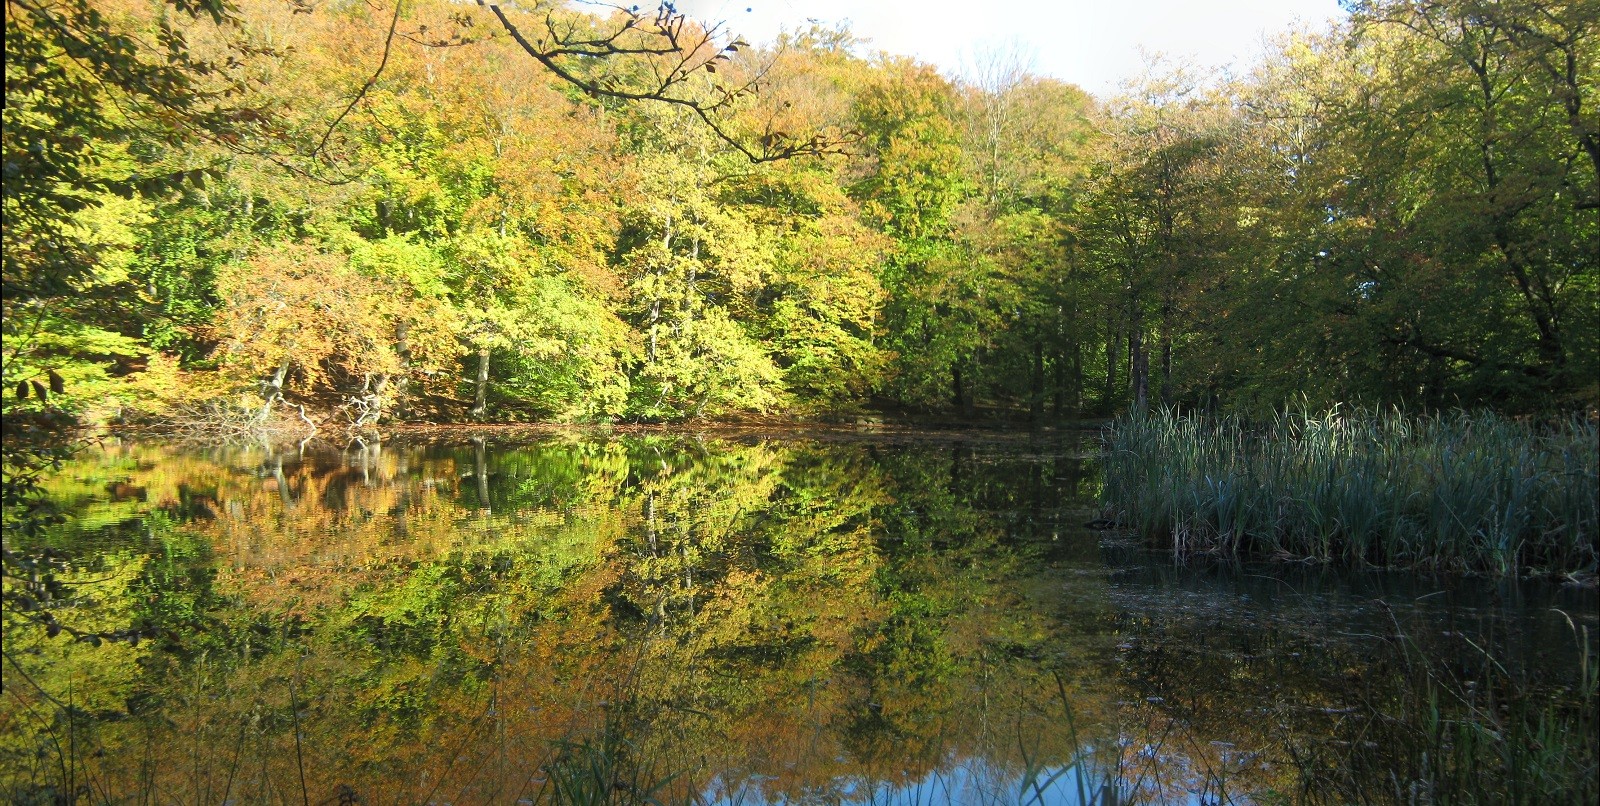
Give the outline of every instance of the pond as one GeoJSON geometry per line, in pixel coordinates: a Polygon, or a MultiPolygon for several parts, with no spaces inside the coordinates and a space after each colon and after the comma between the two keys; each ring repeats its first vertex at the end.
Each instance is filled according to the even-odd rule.
{"type": "Polygon", "coordinates": [[[56,563],[69,592],[52,613],[79,632],[135,631],[142,640],[88,643],[6,611],[5,693],[0,705],[0,789],[12,802],[303,803],[1017,804],[1430,801],[1448,792],[1536,791],[1561,770],[1591,764],[1596,590],[1556,584],[1333,571],[1319,566],[1182,562],[1111,531],[1094,531],[1100,482],[1093,434],[725,434],[490,431],[485,435],[271,449],[109,441],[84,451],[46,483],[67,521],[38,538],[7,535],[10,552],[56,563]],[[1477,765],[1528,706],[1544,756],[1477,765]]]}

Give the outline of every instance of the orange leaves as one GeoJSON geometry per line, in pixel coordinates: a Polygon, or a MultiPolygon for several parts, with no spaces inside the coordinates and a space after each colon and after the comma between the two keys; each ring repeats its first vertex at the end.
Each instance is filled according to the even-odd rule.
{"type": "Polygon", "coordinates": [[[259,254],[250,261],[228,265],[218,276],[218,290],[224,301],[217,319],[215,335],[222,343],[222,357],[226,363],[244,368],[248,374],[264,375],[283,363],[300,367],[312,382],[319,379],[323,363],[335,350],[328,325],[331,311],[343,307],[339,289],[342,271],[338,261],[306,244],[286,244],[259,254]]]}
{"type": "Polygon", "coordinates": [[[223,299],[215,327],[223,360],[248,375],[264,376],[285,365],[298,372],[305,390],[338,385],[336,375],[358,378],[373,375],[392,375],[406,371],[410,351],[440,362],[456,347],[446,328],[449,320],[437,304],[401,278],[357,271],[348,257],[303,243],[288,243],[265,250],[247,261],[226,266],[218,275],[218,290],[223,299]]]}

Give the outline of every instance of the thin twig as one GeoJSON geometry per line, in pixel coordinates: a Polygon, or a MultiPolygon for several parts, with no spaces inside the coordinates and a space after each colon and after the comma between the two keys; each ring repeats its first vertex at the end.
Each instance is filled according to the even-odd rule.
{"type": "Polygon", "coordinates": [[[315,148],[309,153],[314,158],[322,153],[337,127],[345,118],[366,96],[375,85],[385,70],[389,60],[397,27],[403,8],[403,0],[396,0],[395,10],[385,40],[381,60],[376,70],[344,109],[329,125],[315,148]]]}

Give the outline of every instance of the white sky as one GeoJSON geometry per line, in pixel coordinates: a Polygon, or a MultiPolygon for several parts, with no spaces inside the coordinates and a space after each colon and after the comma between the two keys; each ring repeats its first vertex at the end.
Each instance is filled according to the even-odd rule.
{"type": "Polygon", "coordinates": [[[754,43],[771,41],[780,29],[806,28],[808,18],[827,24],[848,20],[854,35],[871,40],[868,49],[910,55],[936,65],[953,77],[980,52],[1017,45],[1033,58],[1034,72],[1072,82],[1097,95],[1114,94],[1121,82],[1138,76],[1145,63],[1141,49],[1206,68],[1231,66],[1241,73],[1253,63],[1266,38],[1288,30],[1299,21],[1321,28],[1327,20],[1343,15],[1337,0],[985,0],[974,2],[944,0],[678,0],[677,9],[700,21],[725,23],[726,29],[754,43]]]}

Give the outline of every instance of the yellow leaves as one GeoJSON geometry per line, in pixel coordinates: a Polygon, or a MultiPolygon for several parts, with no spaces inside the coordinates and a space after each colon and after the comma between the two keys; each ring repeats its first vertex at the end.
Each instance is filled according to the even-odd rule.
{"type": "Polygon", "coordinates": [[[95,250],[99,259],[92,276],[86,279],[85,286],[115,284],[126,280],[137,243],[134,228],[150,220],[150,203],[141,198],[125,199],[113,196],[105,196],[96,205],[85,208],[75,216],[73,228],[87,246],[95,250]]]}
{"type": "Polygon", "coordinates": [[[226,394],[230,386],[228,379],[215,372],[193,372],[182,370],[178,357],[160,351],[147,355],[144,370],[130,375],[124,382],[131,399],[126,402],[128,407],[156,416],[168,413],[175,409],[213,399],[226,394]]]}
{"type": "MultiPolygon", "coordinates": [[[[291,243],[264,250],[249,261],[227,265],[218,275],[218,288],[225,301],[217,319],[216,330],[224,360],[249,375],[264,376],[285,365],[298,370],[308,388],[372,374],[396,374],[407,370],[411,361],[424,368],[441,368],[458,353],[448,309],[438,295],[418,293],[429,288],[427,277],[416,277],[392,266],[380,276],[358,271],[347,256],[327,252],[305,243],[291,243]]],[[[385,264],[380,260],[369,260],[375,269],[385,264]]]]}

